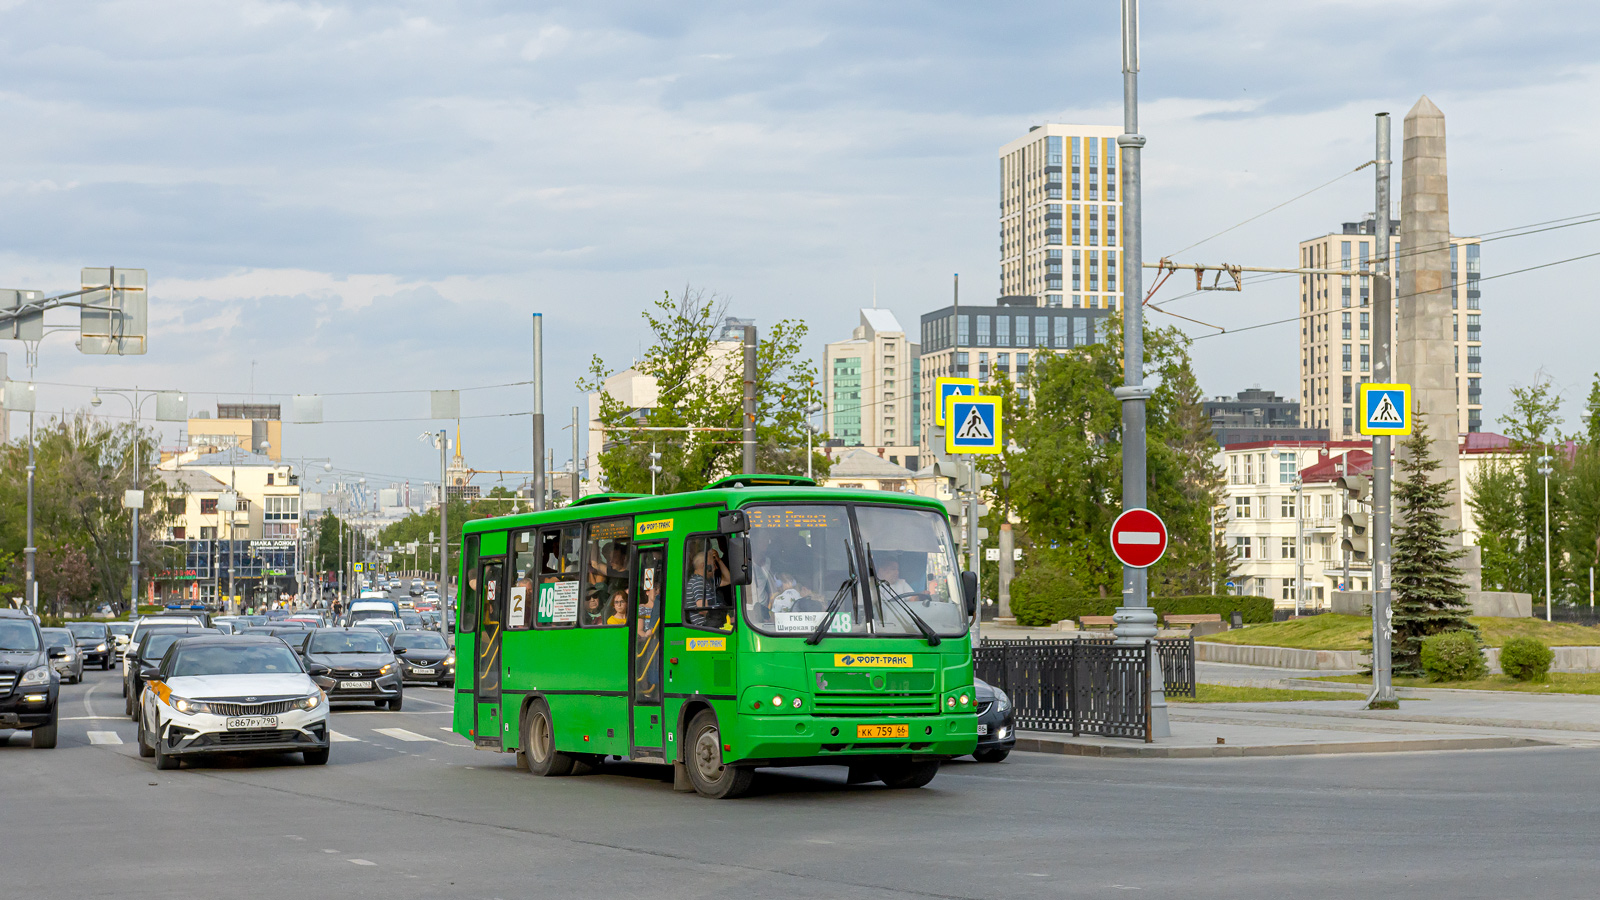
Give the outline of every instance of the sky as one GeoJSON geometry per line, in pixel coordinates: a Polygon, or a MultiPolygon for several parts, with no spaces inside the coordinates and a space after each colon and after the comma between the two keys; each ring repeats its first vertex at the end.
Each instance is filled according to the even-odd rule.
{"type": "MultiPolygon", "coordinates": [[[[811,352],[847,336],[874,296],[914,333],[919,314],[947,304],[954,272],[967,302],[991,302],[999,287],[997,149],[1035,124],[1122,122],[1117,2],[512,3],[508,2],[0,2],[0,287],[74,290],[80,266],[144,267],[150,275],[150,353],[141,357],[83,357],[65,331],[45,337],[36,373],[42,410],[85,408],[93,387],[183,389],[193,411],[251,398],[288,405],[296,392],[325,395],[323,425],[285,424],[286,455],[325,458],[376,483],[437,478],[437,452],[417,438],[432,427],[426,390],[463,389],[462,448],[475,469],[530,468],[530,314],[545,316],[547,443],[566,461],[577,381],[595,355],[623,369],[649,340],[639,313],[655,298],[691,286],[725,297],[734,316],[805,320],[811,352]]],[[[1452,231],[1476,235],[1600,210],[1600,66],[1593,54],[1600,22],[1589,3],[1484,0],[1147,2],[1141,8],[1146,259],[1171,254],[1350,171],[1373,156],[1373,112],[1394,113],[1397,160],[1403,114],[1426,93],[1447,115],[1452,231]]],[[[1600,250],[1600,223],[1483,245],[1484,426],[1493,431],[1514,386],[1552,378],[1574,429],[1600,358],[1593,348],[1600,258],[1495,279],[1498,274],[1600,250]]],[[[1293,266],[1297,241],[1333,230],[1373,208],[1369,168],[1176,257],[1191,262],[1293,266]]],[[[1184,325],[1204,391],[1218,396],[1256,385],[1295,395],[1297,336],[1293,323],[1228,334],[1154,314],[1151,323],[1184,325]]],[[[1295,315],[1294,279],[1174,300],[1171,310],[1233,330],[1295,315]]],[[[27,378],[21,343],[5,341],[11,379],[27,378]]],[[[97,411],[126,415],[127,403],[108,399],[97,411]]],[[[1155,301],[1183,294],[1175,277],[1155,301]]]]}

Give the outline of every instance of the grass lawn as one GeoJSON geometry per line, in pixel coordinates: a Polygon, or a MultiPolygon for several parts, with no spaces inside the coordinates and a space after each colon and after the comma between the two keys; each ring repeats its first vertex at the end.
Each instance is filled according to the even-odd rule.
{"type": "MultiPolygon", "coordinates": [[[[1395,677],[1392,682],[1399,687],[1434,688],[1504,691],[1537,693],[1600,694],[1600,673],[1550,673],[1548,682],[1522,682],[1505,675],[1492,675],[1480,680],[1456,682],[1430,682],[1426,678],[1408,677],[1395,677]]],[[[1330,676],[1316,679],[1322,681],[1361,684],[1371,684],[1370,676],[1353,675],[1349,676],[1330,676]]]]}
{"type": "Polygon", "coordinates": [[[1311,700],[1315,701],[1332,700],[1365,700],[1365,693],[1284,689],[1249,686],[1202,684],[1197,685],[1197,698],[1168,695],[1168,702],[1263,702],[1311,700]]]}
{"type": "MultiPolygon", "coordinates": [[[[1366,639],[1370,636],[1371,620],[1365,616],[1328,614],[1250,626],[1204,637],[1199,640],[1219,643],[1275,646],[1302,649],[1331,650],[1367,650],[1366,639]]],[[[1532,618],[1471,617],[1487,646],[1498,647],[1513,636],[1533,636],[1549,646],[1600,646],[1600,628],[1569,623],[1550,623],[1532,618]]]]}

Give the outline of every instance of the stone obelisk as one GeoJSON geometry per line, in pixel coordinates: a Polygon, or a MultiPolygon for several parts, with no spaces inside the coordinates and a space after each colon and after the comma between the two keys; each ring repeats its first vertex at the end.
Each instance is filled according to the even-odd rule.
{"type": "MultiPolygon", "coordinates": [[[[1442,464],[1434,479],[1451,483],[1451,502],[1445,511],[1445,528],[1460,529],[1462,524],[1455,347],[1451,320],[1454,289],[1451,276],[1445,116],[1425,95],[1405,116],[1401,176],[1401,237],[1394,269],[1397,276],[1395,347],[1395,374],[1398,382],[1411,384],[1413,409],[1434,442],[1432,448],[1442,464]]],[[[1481,590],[1481,566],[1475,547],[1461,564],[1469,593],[1481,590]]]]}

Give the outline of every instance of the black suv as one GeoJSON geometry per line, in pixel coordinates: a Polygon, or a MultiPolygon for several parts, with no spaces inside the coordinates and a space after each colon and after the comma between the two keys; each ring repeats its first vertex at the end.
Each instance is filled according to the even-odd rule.
{"type": "Polygon", "coordinates": [[[0,729],[31,730],[31,746],[38,749],[54,748],[57,743],[57,710],[59,678],[51,663],[51,658],[65,655],[65,648],[48,649],[35,619],[29,614],[20,610],[0,609],[0,729]]]}

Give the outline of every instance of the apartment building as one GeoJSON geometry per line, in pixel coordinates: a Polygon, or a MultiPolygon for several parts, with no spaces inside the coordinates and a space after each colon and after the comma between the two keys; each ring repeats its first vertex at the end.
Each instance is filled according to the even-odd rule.
{"type": "Polygon", "coordinates": [[[1038,306],[1119,310],[1122,296],[1119,284],[1121,198],[1116,141],[1122,127],[1050,123],[1032,127],[1026,134],[1000,147],[1000,217],[1001,297],[1033,297],[1038,306]]]}
{"type": "Polygon", "coordinates": [[[860,309],[860,321],[849,339],[826,344],[822,365],[825,429],[830,438],[830,447],[869,448],[891,464],[913,470],[918,468],[923,429],[920,413],[920,397],[923,392],[920,345],[910,340],[893,313],[883,308],[860,309]]]}

